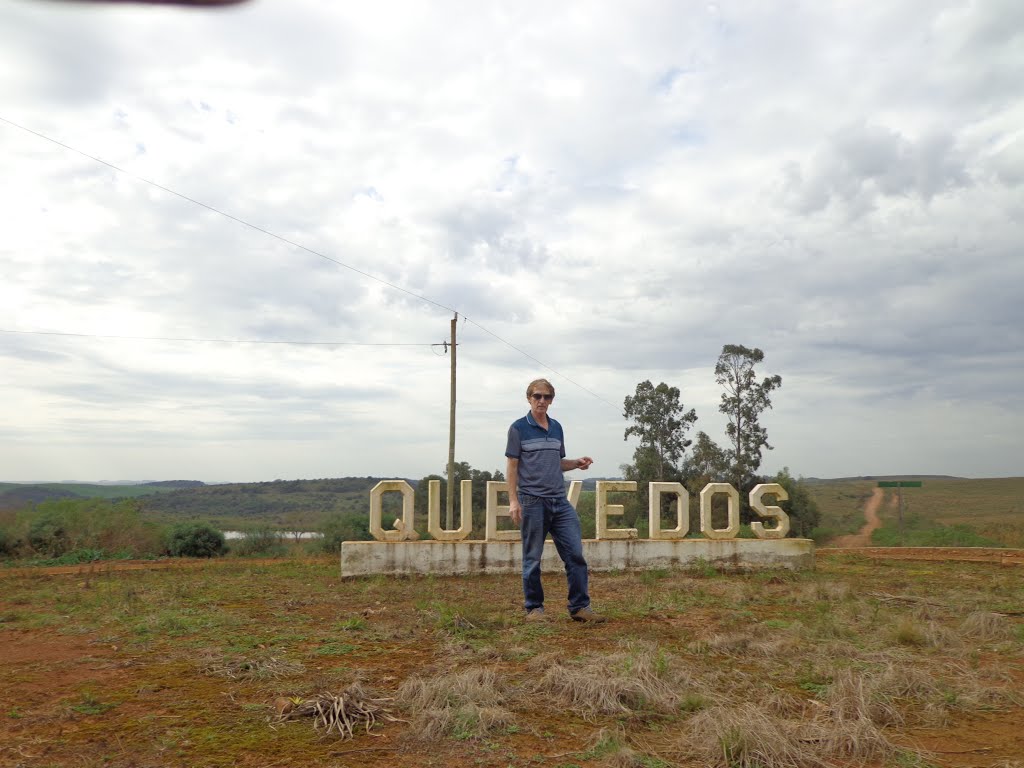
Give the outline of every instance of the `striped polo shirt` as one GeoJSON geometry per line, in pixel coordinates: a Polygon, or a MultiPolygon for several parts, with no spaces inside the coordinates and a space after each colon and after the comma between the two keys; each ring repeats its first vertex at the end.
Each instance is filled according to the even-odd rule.
{"type": "Polygon", "coordinates": [[[565,495],[564,479],[560,464],[566,455],[561,424],[549,416],[547,430],[540,426],[529,411],[526,416],[513,422],[508,431],[506,457],[519,460],[518,469],[518,491],[523,494],[541,497],[556,497],[565,495]]]}

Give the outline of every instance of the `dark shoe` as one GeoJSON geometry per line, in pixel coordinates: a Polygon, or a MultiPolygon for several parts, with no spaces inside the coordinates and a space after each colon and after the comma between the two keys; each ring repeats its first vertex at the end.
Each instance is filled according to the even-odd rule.
{"type": "Polygon", "coordinates": [[[538,607],[527,611],[524,620],[528,622],[541,622],[546,621],[546,616],[543,607],[538,607]]]}
{"type": "Polygon", "coordinates": [[[607,621],[606,617],[596,613],[589,607],[587,607],[570,614],[572,620],[581,622],[596,623],[601,623],[607,621]]]}

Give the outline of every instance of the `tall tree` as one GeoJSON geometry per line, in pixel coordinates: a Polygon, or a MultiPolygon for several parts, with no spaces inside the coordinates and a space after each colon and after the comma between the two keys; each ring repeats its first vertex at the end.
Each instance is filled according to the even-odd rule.
{"type": "Polygon", "coordinates": [[[635,460],[641,451],[647,451],[654,455],[646,457],[654,464],[655,480],[665,480],[669,472],[676,472],[685,450],[692,442],[684,437],[697,418],[694,408],[686,412],[680,400],[680,389],[661,383],[656,387],[647,379],[638,384],[634,396],[626,396],[624,403],[624,417],[633,422],[625,431],[624,440],[634,435],[640,439],[640,446],[634,454],[635,460]]]}
{"type": "Polygon", "coordinates": [[[726,431],[732,444],[731,467],[732,480],[738,489],[742,488],[745,480],[754,474],[761,465],[763,449],[771,450],[772,446],[768,444],[766,429],[759,424],[760,413],[771,407],[770,393],[782,385],[781,376],[769,376],[758,382],[754,367],[764,361],[764,353],[758,348],[750,349],[741,345],[724,345],[715,368],[716,382],[725,388],[718,410],[729,418],[726,431]]]}
{"type": "Polygon", "coordinates": [[[783,486],[789,497],[787,501],[779,504],[790,517],[790,535],[798,537],[810,537],[820,523],[821,512],[804,478],[795,478],[791,475],[788,467],[785,467],[771,480],[783,486]]]}
{"type": "Polygon", "coordinates": [[[631,526],[647,507],[648,483],[652,481],[674,481],[680,479],[680,465],[685,451],[692,441],[686,438],[686,433],[698,419],[695,410],[686,411],[680,399],[680,390],[663,383],[655,386],[649,380],[638,383],[634,395],[625,397],[623,417],[632,422],[624,431],[624,439],[634,436],[639,438],[640,444],[634,452],[633,463],[622,467],[624,478],[638,482],[638,492],[633,501],[626,505],[625,514],[626,523],[631,526]]]}
{"type": "Polygon", "coordinates": [[[730,466],[730,459],[728,453],[722,448],[704,431],[699,431],[693,448],[683,465],[683,475],[687,486],[691,494],[698,494],[708,483],[725,481],[729,478],[730,466]]]}

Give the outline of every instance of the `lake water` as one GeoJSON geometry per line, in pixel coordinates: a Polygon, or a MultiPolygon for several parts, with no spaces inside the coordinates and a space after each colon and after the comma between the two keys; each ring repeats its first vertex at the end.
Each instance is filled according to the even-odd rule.
{"type": "MultiPolygon", "coordinates": [[[[278,537],[294,541],[296,536],[301,540],[309,540],[323,537],[323,533],[304,531],[300,532],[280,531],[278,537]]],[[[226,540],[235,540],[244,538],[246,533],[242,531],[222,531],[226,540]]]]}

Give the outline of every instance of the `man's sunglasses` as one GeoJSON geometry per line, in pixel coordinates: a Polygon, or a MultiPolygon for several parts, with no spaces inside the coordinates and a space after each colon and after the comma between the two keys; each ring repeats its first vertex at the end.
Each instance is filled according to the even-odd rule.
{"type": "Polygon", "coordinates": [[[532,399],[540,401],[549,401],[553,400],[554,395],[546,393],[532,393],[531,396],[532,399]]]}

